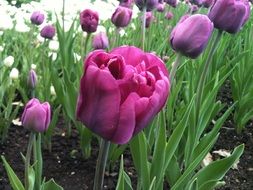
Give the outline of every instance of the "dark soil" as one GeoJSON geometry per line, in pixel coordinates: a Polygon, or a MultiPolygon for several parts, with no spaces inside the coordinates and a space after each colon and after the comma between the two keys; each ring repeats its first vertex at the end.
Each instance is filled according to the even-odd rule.
{"type": "MultiPolygon", "coordinates": [[[[94,139],[92,146],[92,153],[90,159],[84,159],[79,150],[79,138],[77,133],[74,129],[70,137],[66,137],[63,130],[57,128],[52,140],[52,154],[47,150],[43,150],[44,166],[43,174],[48,181],[51,177],[66,190],[83,190],[92,189],[97,155],[98,155],[97,141],[94,139]]],[[[224,178],[226,185],[219,189],[224,190],[249,190],[253,189],[253,126],[253,122],[250,122],[242,134],[238,135],[234,129],[232,118],[230,118],[221,130],[219,138],[213,149],[214,150],[224,149],[229,150],[233,150],[238,144],[245,143],[245,151],[241,158],[238,166],[238,170],[231,169],[224,178]]],[[[0,155],[4,155],[6,159],[10,164],[19,177],[23,180],[24,165],[21,158],[20,151],[25,155],[28,137],[28,131],[19,126],[12,126],[9,131],[9,135],[5,144],[0,145],[0,155]]],[[[111,169],[109,173],[107,169],[105,178],[104,189],[115,189],[118,176],[119,166],[118,162],[110,166],[111,169]]],[[[134,169],[129,151],[124,154],[124,159],[125,170],[129,175],[133,183],[136,184],[136,173],[134,169]]],[[[11,190],[7,176],[2,164],[0,160],[0,190],[11,190]]],[[[225,85],[218,98],[224,102],[231,103],[230,92],[229,87],[225,85]]]]}

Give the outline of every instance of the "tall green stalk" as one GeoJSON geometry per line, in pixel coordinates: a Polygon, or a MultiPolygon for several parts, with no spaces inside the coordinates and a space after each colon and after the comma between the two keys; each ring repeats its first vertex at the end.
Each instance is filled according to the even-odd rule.
{"type": "Polygon", "coordinates": [[[99,154],[96,167],[96,170],[94,183],[93,190],[102,190],[103,188],[104,174],[107,160],[110,144],[110,142],[103,139],[101,139],[100,149],[99,150],[99,154]]]}
{"type": "Polygon", "coordinates": [[[33,144],[35,140],[35,133],[33,132],[31,132],[29,138],[27,150],[26,154],[25,165],[25,189],[28,190],[30,185],[29,182],[29,170],[30,166],[31,154],[33,146],[33,144]]]}
{"type": "Polygon", "coordinates": [[[145,50],[145,39],[146,25],[146,14],[147,10],[145,6],[144,5],[143,10],[142,15],[143,13],[142,18],[142,48],[144,52],[145,50]]]}

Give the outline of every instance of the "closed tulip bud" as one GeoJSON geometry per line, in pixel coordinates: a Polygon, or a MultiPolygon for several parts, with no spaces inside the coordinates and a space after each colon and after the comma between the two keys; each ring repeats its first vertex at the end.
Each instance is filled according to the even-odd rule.
{"type": "Polygon", "coordinates": [[[189,8],[189,13],[193,14],[197,12],[199,9],[200,8],[196,5],[191,5],[189,8]]]}
{"type": "Polygon", "coordinates": [[[144,7],[146,7],[147,11],[150,11],[154,9],[154,7],[155,9],[158,3],[158,0],[135,0],[135,3],[140,10],[143,10],[144,7]]]}
{"type": "Polygon", "coordinates": [[[215,0],[204,0],[203,3],[202,3],[205,8],[207,8],[211,7],[214,1],[215,0]]]}
{"type": "Polygon", "coordinates": [[[128,8],[119,6],[115,11],[112,16],[111,19],[112,23],[118,28],[123,27],[125,27],[130,23],[132,15],[132,10],[128,8]]]}
{"type": "Polygon", "coordinates": [[[80,90],[78,98],[76,116],[85,126],[98,135],[105,139],[117,144],[126,144],[133,136],[137,134],[151,122],[155,116],[162,108],[165,104],[169,93],[170,86],[169,79],[169,75],[165,65],[162,60],[155,55],[150,53],[146,53],[136,47],[130,46],[124,46],[113,49],[109,54],[102,50],[98,50],[90,53],[84,63],[84,73],[80,82],[80,90]]]}
{"type": "Polygon", "coordinates": [[[14,57],[13,56],[9,56],[5,58],[3,62],[6,67],[11,67],[13,65],[14,61],[14,57]]]}
{"type": "Polygon", "coordinates": [[[146,12],[146,22],[145,27],[148,28],[149,28],[151,23],[154,19],[155,18],[152,13],[153,12],[146,12]]]}
{"type": "Polygon", "coordinates": [[[93,39],[92,43],[92,47],[95,49],[107,49],[109,45],[108,39],[106,33],[102,32],[101,32],[97,34],[96,34],[93,39]]]}
{"type": "Polygon", "coordinates": [[[174,15],[173,14],[172,12],[168,12],[165,14],[165,18],[168,20],[172,19],[174,15]]]}
{"type": "Polygon", "coordinates": [[[39,11],[34,11],[36,12],[33,12],[30,18],[31,22],[36,25],[41,25],[43,23],[44,19],[44,14],[39,11]]]}
{"type": "Polygon", "coordinates": [[[211,19],[210,20],[214,23],[215,28],[234,34],[237,33],[248,19],[250,14],[250,5],[248,1],[246,0],[216,0],[207,16],[211,19]]]}
{"type": "Polygon", "coordinates": [[[56,31],[54,26],[52,25],[47,25],[43,27],[40,33],[41,37],[48,39],[52,39],[54,36],[56,31]]]}
{"type": "Polygon", "coordinates": [[[95,11],[89,10],[91,9],[87,9],[83,11],[80,14],[80,23],[83,31],[88,32],[86,33],[91,33],[96,32],[98,25],[99,20],[99,16],[97,12],[95,11]]]}
{"type": "Polygon", "coordinates": [[[132,8],[133,4],[133,0],[121,0],[119,5],[123,7],[130,8],[132,8]]]}
{"type": "Polygon", "coordinates": [[[159,3],[156,8],[157,11],[160,12],[164,12],[165,6],[163,3],[159,3]]]}
{"type": "Polygon", "coordinates": [[[11,73],[10,71],[10,75],[9,75],[12,80],[17,80],[19,77],[19,70],[16,68],[12,68],[11,73]]]}
{"type": "Polygon", "coordinates": [[[37,77],[36,73],[32,68],[29,72],[28,79],[27,83],[29,88],[34,89],[37,83],[37,77]]]}
{"type": "Polygon", "coordinates": [[[190,57],[191,58],[195,58],[202,53],[205,48],[212,33],[213,29],[213,24],[210,20],[206,15],[197,14],[191,16],[187,15],[181,18],[179,22],[173,30],[171,34],[170,41],[171,45],[174,50],[179,52],[186,56],[190,57]]]}
{"type": "Polygon", "coordinates": [[[176,8],[177,4],[178,4],[177,0],[165,0],[166,3],[174,8],[176,8]]]}
{"type": "Polygon", "coordinates": [[[48,129],[51,118],[51,112],[49,103],[47,102],[41,104],[38,99],[34,98],[33,98],[26,104],[21,120],[22,124],[26,129],[31,130],[37,132],[44,132],[48,129]]]}
{"type": "Polygon", "coordinates": [[[203,0],[190,0],[191,3],[198,6],[199,7],[201,7],[203,2],[203,0]]]}

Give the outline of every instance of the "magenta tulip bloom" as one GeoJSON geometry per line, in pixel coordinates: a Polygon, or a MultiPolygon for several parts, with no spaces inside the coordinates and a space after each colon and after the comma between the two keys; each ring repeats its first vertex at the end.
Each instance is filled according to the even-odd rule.
{"type": "Polygon", "coordinates": [[[160,12],[164,12],[165,8],[165,7],[164,3],[159,3],[156,8],[157,11],[160,12]]]}
{"type": "Polygon", "coordinates": [[[173,30],[171,34],[170,41],[171,45],[174,50],[179,52],[186,56],[190,57],[191,58],[195,58],[202,53],[205,48],[212,33],[213,29],[213,24],[210,20],[206,15],[197,14],[195,15],[189,16],[187,15],[183,17],[173,30]]]}
{"type": "Polygon", "coordinates": [[[101,32],[97,34],[96,34],[93,39],[92,43],[92,47],[95,49],[107,49],[109,47],[109,43],[108,38],[106,34],[107,33],[101,32]]]}
{"type": "Polygon", "coordinates": [[[174,16],[172,12],[168,12],[165,14],[165,17],[167,20],[171,20],[173,17],[174,16]]]}
{"type": "Polygon", "coordinates": [[[83,31],[88,32],[86,33],[91,33],[96,32],[98,25],[99,20],[99,16],[97,12],[95,11],[89,10],[91,9],[87,9],[83,11],[80,14],[80,23],[83,31]]]}
{"type": "Polygon", "coordinates": [[[248,19],[250,14],[250,5],[248,1],[246,0],[216,0],[207,16],[211,19],[210,20],[214,23],[215,28],[234,34],[237,33],[248,19]]]}
{"type": "Polygon", "coordinates": [[[32,130],[36,132],[44,132],[48,129],[50,121],[51,113],[50,106],[48,102],[41,104],[38,99],[34,98],[33,97],[26,105],[24,111],[21,118],[22,124],[26,129],[32,130]]]}
{"type": "Polygon", "coordinates": [[[30,18],[31,22],[36,25],[41,25],[44,21],[44,14],[39,11],[34,11],[36,12],[33,12],[30,18]]]}
{"type": "Polygon", "coordinates": [[[132,10],[128,8],[120,6],[115,10],[115,11],[112,16],[111,19],[112,23],[118,28],[125,27],[130,23],[132,15],[132,10]]]}
{"type": "Polygon", "coordinates": [[[149,28],[151,23],[155,18],[152,13],[153,12],[146,12],[145,19],[146,17],[146,21],[145,26],[147,28],[149,28]]]}
{"type": "Polygon", "coordinates": [[[126,144],[135,135],[148,125],[165,104],[169,93],[170,84],[169,81],[169,75],[165,65],[156,55],[150,53],[146,53],[136,47],[130,46],[124,46],[113,49],[109,54],[102,50],[93,51],[89,54],[84,63],[84,68],[85,72],[81,79],[79,96],[78,98],[76,116],[85,126],[98,135],[105,139],[117,144],[126,144]]]}
{"type": "Polygon", "coordinates": [[[32,68],[29,72],[28,79],[27,83],[29,88],[34,89],[37,83],[37,77],[36,73],[32,68]]]}
{"type": "Polygon", "coordinates": [[[146,7],[147,11],[150,11],[154,9],[154,7],[155,9],[158,3],[158,0],[135,0],[135,3],[137,7],[141,10],[143,10],[144,7],[146,7]]]}
{"type": "Polygon", "coordinates": [[[47,25],[43,27],[40,33],[41,37],[48,39],[52,39],[54,36],[56,31],[54,26],[52,25],[47,25]]]}
{"type": "Polygon", "coordinates": [[[165,0],[166,3],[174,8],[176,8],[177,4],[178,4],[177,0],[165,0]]]}
{"type": "Polygon", "coordinates": [[[211,7],[214,1],[215,0],[204,0],[203,3],[202,3],[205,8],[207,8],[211,7]]]}

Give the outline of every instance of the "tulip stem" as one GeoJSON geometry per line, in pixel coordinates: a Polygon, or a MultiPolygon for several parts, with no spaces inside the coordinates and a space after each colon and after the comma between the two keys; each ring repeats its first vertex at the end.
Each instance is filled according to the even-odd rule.
{"type": "Polygon", "coordinates": [[[101,190],[103,189],[103,185],[104,175],[107,159],[110,145],[110,142],[103,139],[101,139],[99,154],[96,167],[96,170],[94,183],[93,190],[101,190]]]}
{"type": "Polygon", "coordinates": [[[27,150],[26,154],[25,165],[25,189],[28,190],[29,188],[29,171],[30,165],[31,155],[33,144],[35,140],[35,133],[33,132],[31,132],[29,138],[27,150]]]}
{"type": "Polygon", "coordinates": [[[179,52],[176,57],[176,59],[174,63],[172,65],[171,73],[170,74],[170,78],[171,86],[172,86],[175,79],[176,72],[178,67],[180,64],[183,57],[179,52]]]}
{"type": "Polygon", "coordinates": [[[147,10],[145,5],[143,8],[142,23],[142,50],[145,51],[145,39],[146,25],[146,14],[147,10]]]}
{"type": "Polygon", "coordinates": [[[89,33],[87,33],[87,35],[85,39],[84,50],[84,56],[86,56],[87,52],[87,51],[88,47],[87,49],[89,39],[90,39],[91,34],[89,33]]]}
{"type": "Polygon", "coordinates": [[[199,119],[199,116],[201,105],[205,82],[208,72],[209,65],[211,64],[213,56],[216,51],[220,40],[222,35],[222,31],[220,30],[219,30],[214,42],[209,52],[208,57],[204,65],[203,70],[201,74],[200,79],[198,82],[197,90],[196,95],[196,123],[199,119]]]}

